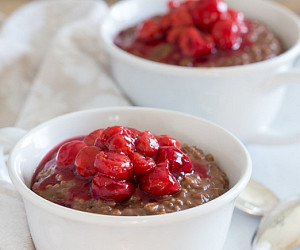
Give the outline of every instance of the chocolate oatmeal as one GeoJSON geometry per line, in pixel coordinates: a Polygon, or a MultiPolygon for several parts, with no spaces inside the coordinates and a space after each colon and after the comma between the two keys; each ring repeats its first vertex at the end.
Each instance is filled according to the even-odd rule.
{"type": "Polygon", "coordinates": [[[45,158],[37,169],[32,181],[32,190],[44,198],[57,204],[78,210],[95,213],[110,215],[137,216],[162,214],[175,212],[201,205],[214,199],[226,192],[230,188],[227,176],[219,167],[211,154],[206,154],[195,146],[183,145],[182,148],[176,139],[165,135],[152,137],[150,131],[141,132],[127,128],[117,126],[108,128],[109,132],[103,130],[97,135],[93,132],[82,140],[72,140],[52,150],[45,158]],[[131,135],[135,139],[130,141],[135,145],[134,152],[128,151],[128,147],[123,148],[127,153],[114,152],[109,156],[109,149],[119,134],[131,135]],[[127,158],[126,154],[131,163],[123,166],[122,173],[122,181],[118,171],[118,177],[103,171],[112,162],[107,159],[114,159],[113,168],[121,161],[127,158]],[[138,146],[140,141],[147,142],[149,137],[154,138],[157,146],[152,141],[151,148],[138,146]],[[93,166],[96,170],[89,168],[90,173],[80,165],[84,162],[84,166],[91,166],[87,160],[86,155],[92,158],[93,166]],[[177,162],[172,162],[173,152],[175,152],[177,162]],[[124,175],[124,168],[130,175],[124,175]],[[112,192],[111,187],[116,188],[112,192]],[[150,165],[151,169],[145,168],[150,165]],[[168,160],[164,161],[166,156],[168,160]]]}
{"type": "Polygon", "coordinates": [[[276,56],[282,53],[284,49],[278,37],[264,24],[256,20],[252,20],[244,17],[243,13],[228,7],[222,0],[218,1],[203,0],[201,1],[184,1],[180,3],[182,4],[169,2],[169,10],[166,14],[149,18],[132,27],[125,29],[118,33],[114,39],[114,43],[120,48],[125,51],[136,56],[157,62],[174,65],[192,67],[216,67],[233,66],[249,64],[266,60],[276,56]],[[206,17],[210,15],[210,19],[206,17]]]}

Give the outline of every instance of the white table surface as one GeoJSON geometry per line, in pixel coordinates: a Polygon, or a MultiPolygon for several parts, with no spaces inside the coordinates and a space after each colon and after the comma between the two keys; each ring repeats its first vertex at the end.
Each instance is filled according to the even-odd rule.
{"type": "MultiPolygon", "coordinates": [[[[253,161],[253,170],[252,177],[260,182],[264,184],[277,194],[280,199],[285,199],[292,195],[299,194],[300,196],[300,143],[289,145],[246,145],[249,151],[253,161]]],[[[248,215],[236,209],[235,210],[233,216],[231,225],[224,249],[227,250],[246,250],[251,249],[251,239],[260,221],[260,217],[248,215]]],[[[288,88],[285,100],[280,113],[272,125],[272,127],[284,132],[285,133],[294,132],[300,136],[300,88],[299,84],[291,84],[288,88]]],[[[300,250],[300,246],[294,249],[300,250]]]]}

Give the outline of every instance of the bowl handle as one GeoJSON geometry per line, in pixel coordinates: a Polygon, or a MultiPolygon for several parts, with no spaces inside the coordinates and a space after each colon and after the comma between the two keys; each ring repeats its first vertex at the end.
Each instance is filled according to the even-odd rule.
{"type": "Polygon", "coordinates": [[[288,70],[288,71],[278,73],[273,76],[270,81],[270,87],[269,91],[278,87],[292,83],[296,83],[299,84],[300,82],[300,71],[299,66],[294,68],[288,70]]]}
{"type": "Polygon", "coordinates": [[[4,153],[7,154],[8,154],[11,149],[19,139],[20,139],[28,132],[25,130],[20,128],[14,127],[5,127],[0,129],[0,145],[2,145],[4,149],[4,153]]]}
{"type": "Polygon", "coordinates": [[[300,132],[290,133],[283,134],[282,132],[270,129],[268,129],[261,132],[247,140],[247,143],[252,144],[257,144],[276,145],[284,145],[300,143],[300,132]]]}
{"type": "MultiPolygon", "coordinates": [[[[292,132],[288,132],[284,133],[283,131],[278,131],[271,128],[267,127],[256,135],[249,139],[246,143],[265,144],[272,144],[272,145],[276,144],[280,145],[281,144],[287,144],[300,143],[300,131],[292,132]]],[[[296,68],[291,69],[285,72],[281,72],[275,75],[272,78],[268,87],[267,91],[271,91],[276,88],[290,84],[300,84],[300,70],[296,68]]],[[[297,109],[294,110],[297,111],[297,109]]]]}

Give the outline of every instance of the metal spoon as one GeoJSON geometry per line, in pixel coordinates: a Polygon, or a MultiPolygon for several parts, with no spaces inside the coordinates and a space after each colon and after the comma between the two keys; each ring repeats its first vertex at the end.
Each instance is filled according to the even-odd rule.
{"type": "Polygon", "coordinates": [[[273,192],[260,183],[252,179],[251,179],[248,185],[238,198],[236,202],[236,207],[245,212],[252,215],[263,216],[257,230],[253,237],[252,244],[253,250],[286,250],[294,248],[300,244],[300,196],[295,196],[279,203],[278,204],[279,199],[273,192]]]}
{"type": "Polygon", "coordinates": [[[295,196],[281,202],[276,206],[268,214],[263,217],[253,238],[252,244],[253,250],[283,250],[292,249],[299,245],[300,245],[300,196],[295,196]]]}
{"type": "Polygon", "coordinates": [[[277,196],[270,190],[266,187],[260,183],[252,179],[251,178],[247,186],[244,190],[239,196],[236,201],[236,207],[241,210],[249,214],[258,216],[262,216],[269,212],[278,202],[279,200],[277,196]]]}

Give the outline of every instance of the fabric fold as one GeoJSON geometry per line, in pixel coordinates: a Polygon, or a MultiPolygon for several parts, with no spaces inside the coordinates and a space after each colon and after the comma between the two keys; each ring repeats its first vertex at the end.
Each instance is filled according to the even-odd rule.
{"type": "MultiPolygon", "coordinates": [[[[26,5],[15,12],[5,21],[0,29],[0,127],[14,126],[28,130],[40,123],[65,113],[91,108],[111,106],[127,106],[131,104],[125,97],[111,78],[106,68],[106,58],[101,46],[101,41],[99,37],[99,32],[101,21],[108,9],[106,3],[102,1],[52,0],[54,1],[35,1],[26,5]]],[[[29,231],[22,199],[11,183],[6,168],[6,157],[2,152],[8,145],[0,145],[0,219],[1,223],[0,232],[0,250],[13,250],[17,249],[28,250],[35,249],[29,231]]]]}

